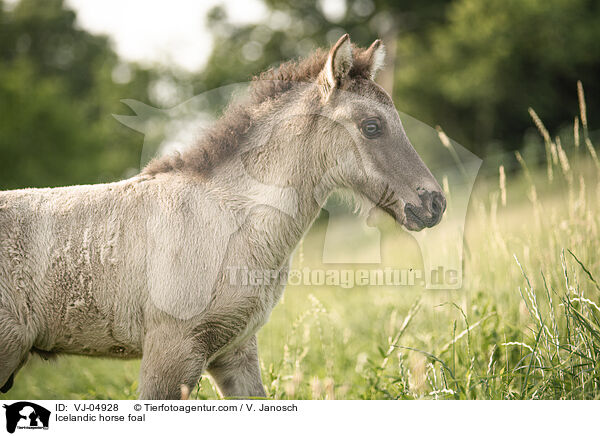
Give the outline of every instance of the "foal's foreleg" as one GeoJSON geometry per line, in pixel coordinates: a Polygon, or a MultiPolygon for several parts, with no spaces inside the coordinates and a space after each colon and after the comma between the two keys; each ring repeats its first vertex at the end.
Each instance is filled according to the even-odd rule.
{"type": "Polygon", "coordinates": [[[266,395],[262,382],[258,356],[256,335],[249,340],[240,347],[230,350],[216,358],[209,364],[208,371],[216,383],[223,397],[265,397],[266,395]]]}
{"type": "Polygon", "coordinates": [[[182,399],[182,385],[190,389],[194,387],[209,362],[224,396],[265,396],[261,383],[255,339],[229,350],[229,346],[245,331],[258,305],[251,298],[245,304],[241,303],[233,307],[210,313],[192,330],[182,329],[177,323],[155,327],[148,332],[144,341],[142,364],[140,375],[140,399],[182,399]]]}
{"type": "Polygon", "coordinates": [[[193,388],[199,379],[205,366],[203,356],[196,352],[192,339],[178,331],[176,326],[157,327],[147,333],[144,341],[143,354],[140,373],[140,384],[139,395],[140,399],[180,399],[185,398],[193,388]]]}

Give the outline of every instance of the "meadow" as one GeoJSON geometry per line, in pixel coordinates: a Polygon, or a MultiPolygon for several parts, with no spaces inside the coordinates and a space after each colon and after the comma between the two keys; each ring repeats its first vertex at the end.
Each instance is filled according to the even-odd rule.
{"type": "MultiPolygon", "coordinates": [[[[545,156],[543,163],[527,162],[520,154],[510,155],[515,168],[496,167],[494,176],[477,179],[467,215],[463,266],[464,282],[461,290],[438,291],[414,287],[357,286],[351,289],[323,286],[290,286],[259,336],[263,381],[270,398],[281,399],[595,399],[600,397],[600,260],[598,253],[600,214],[600,165],[588,129],[583,92],[580,86],[580,107],[570,135],[556,137],[549,134],[534,111],[529,111],[541,137],[545,156]]],[[[14,387],[3,399],[135,399],[139,361],[123,361],[64,356],[48,363],[36,357],[17,376],[14,387]]],[[[314,242],[322,230],[318,225],[308,234],[293,259],[296,267],[311,264],[318,257],[314,242]]],[[[219,398],[208,377],[204,377],[191,395],[193,399],[219,398]]],[[[415,248],[414,240],[406,233],[396,242],[408,251],[415,248]]]]}

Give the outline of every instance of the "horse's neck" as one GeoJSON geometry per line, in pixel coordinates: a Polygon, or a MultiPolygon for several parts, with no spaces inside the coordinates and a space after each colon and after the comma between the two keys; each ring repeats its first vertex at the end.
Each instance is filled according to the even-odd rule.
{"type": "Polygon", "coordinates": [[[274,258],[287,259],[318,214],[327,194],[323,195],[323,163],[318,160],[319,153],[314,152],[319,146],[315,133],[304,136],[291,134],[283,126],[278,131],[270,134],[266,145],[252,147],[243,154],[229,161],[227,169],[227,182],[232,193],[240,198],[244,198],[245,213],[252,215],[252,210],[257,211],[259,217],[253,220],[253,226],[268,239],[269,251],[278,251],[273,254],[274,258]]]}

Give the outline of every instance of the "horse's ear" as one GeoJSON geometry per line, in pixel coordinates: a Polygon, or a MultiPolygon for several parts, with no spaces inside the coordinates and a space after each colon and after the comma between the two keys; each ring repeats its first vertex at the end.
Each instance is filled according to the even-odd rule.
{"type": "Polygon", "coordinates": [[[377,72],[383,68],[385,59],[385,48],[381,40],[378,39],[372,43],[370,47],[365,51],[365,55],[368,58],[369,68],[371,79],[375,79],[377,72]]]}
{"type": "Polygon", "coordinates": [[[327,98],[333,88],[339,87],[348,74],[353,65],[352,48],[349,35],[345,34],[339,39],[329,52],[324,68],[319,76],[319,82],[323,96],[327,98]]]}

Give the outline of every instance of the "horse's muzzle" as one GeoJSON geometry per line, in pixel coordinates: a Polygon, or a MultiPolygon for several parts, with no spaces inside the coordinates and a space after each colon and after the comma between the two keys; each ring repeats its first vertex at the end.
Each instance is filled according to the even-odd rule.
{"type": "Polygon", "coordinates": [[[418,231],[428,227],[432,227],[438,224],[441,220],[446,208],[446,200],[444,194],[438,191],[431,192],[427,191],[423,191],[419,193],[419,197],[421,200],[421,205],[417,206],[410,203],[406,203],[404,210],[406,218],[405,226],[410,230],[418,231]]]}

